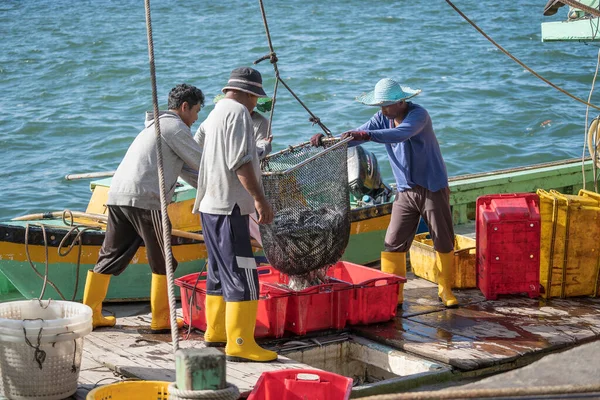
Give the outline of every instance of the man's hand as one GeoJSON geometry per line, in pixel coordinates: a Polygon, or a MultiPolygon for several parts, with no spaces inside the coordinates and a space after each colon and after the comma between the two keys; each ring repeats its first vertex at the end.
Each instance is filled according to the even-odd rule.
{"type": "Polygon", "coordinates": [[[265,197],[255,200],[255,206],[258,216],[258,224],[269,224],[273,222],[274,214],[273,210],[271,206],[265,197]]]}
{"type": "Polygon", "coordinates": [[[348,132],[344,132],[341,136],[341,139],[345,139],[351,137],[352,137],[353,140],[358,141],[369,141],[371,138],[369,133],[365,131],[346,131],[348,132]]]}
{"type": "Polygon", "coordinates": [[[316,147],[323,146],[322,139],[325,135],[320,133],[317,133],[310,138],[310,142],[312,146],[316,147]]]}

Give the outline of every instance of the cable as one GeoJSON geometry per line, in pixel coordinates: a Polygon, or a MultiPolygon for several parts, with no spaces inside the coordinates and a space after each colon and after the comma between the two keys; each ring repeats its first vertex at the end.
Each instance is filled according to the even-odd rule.
{"type": "MultiPolygon", "coordinates": [[[[449,0],[445,0],[456,12],[480,33],[489,41],[501,51],[514,61],[538,78],[550,86],[577,101],[595,109],[600,110],[600,107],[590,103],[572,94],[556,85],[540,75],[506,50],[496,42],[489,36],[463,13],[449,0]]],[[[600,15],[600,11],[595,10],[596,14],[593,15],[600,15]]],[[[571,0],[559,0],[565,3],[571,0]]]]}
{"type": "Polygon", "coordinates": [[[310,110],[283,80],[280,75],[277,64],[277,57],[273,47],[265,11],[263,1],[259,0],[259,3],[264,26],[270,51],[270,53],[254,61],[255,65],[265,60],[269,59],[273,66],[275,74],[276,80],[273,99],[268,129],[268,133],[270,134],[271,122],[273,116],[276,100],[276,94],[279,81],[310,115],[309,121],[320,126],[326,135],[328,137],[332,137],[331,131],[324,125],[318,117],[313,114],[310,110]]]}

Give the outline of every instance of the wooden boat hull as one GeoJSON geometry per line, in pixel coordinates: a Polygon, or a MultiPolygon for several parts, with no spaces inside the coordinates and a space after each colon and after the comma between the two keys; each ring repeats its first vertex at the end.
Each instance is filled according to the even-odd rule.
{"type": "MultiPolygon", "coordinates": [[[[24,298],[38,298],[42,290],[46,261],[48,265],[48,278],[58,290],[47,283],[43,298],[62,299],[60,298],[82,300],[87,271],[94,268],[104,236],[104,231],[87,231],[82,235],[83,243],[80,256],[77,244],[67,255],[59,255],[59,245],[70,229],[55,220],[29,221],[28,243],[25,245],[25,227],[27,223],[0,223],[0,237],[4,238],[0,243],[0,266],[2,272],[24,298]],[[44,224],[46,232],[46,243],[44,239],[40,223],[44,224]],[[42,277],[38,276],[29,262],[29,258],[42,277]]],[[[107,301],[149,300],[151,272],[146,255],[145,247],[141,246],[128,268],[120,275],[112,278],[107,295],[107,301]]],[[[206,256],[206,248],[202,242],[189,239],[173,237],[173,253],[179,264],[175,274],[177,278],[203,269],[206,256]]],[[[76,234],[71,234],[67,241],[67,245],[60,248],[60,253],[65,254],[76,234]]]]}
{"type": "MultiPolygon", "coordinates": [[[[47,284],[43,298],[62,299],[82,301],[83,293],[87,271],[94,267],[104,236],[104,231],[88,231],[82,235],[83,243],[79,264],[78,246],[74,246],[70,253],[61,257],[58,246],[70,229],[57,220],[29,221],[28,245],[25,244],[25,227],[27,223],[14,221],[0,224],[0,251],[0,269],[7,279],[23,298],[38,298],[42,290],[45,271],[46,259],[48,264],[48,278],[59,290],[47,284]],[[45,225],[47,240],[45,246],[40,223],[45,225]],[[38,276],[29,262],[27,252],[31,261],[42,277],[38,276]],[[46,226],[51,221],[56,225],[46,226]]],[[[151,273],[146,254],[145,247],[141,246],[128,268],[120,275],[112,278],[107,295],[106,301],[144,301],[149,300],[151,273]]],[[[383,245],[383,238],[389,219],[389,214],[354,222],[351,228],[353,234],[343,259],[363,264],[377,260],[383,245]]],[[[204,242],[185,238],[173,237],[172,246],[174,256],[179,264],[174,276],[178,277],[200,271],[204,266],[207,254],[204,242]]],[[[1,302],[21,297],[13,291],[0,295],[1,302]]],[[[63,255],[76,234],[72,234],[60,251],[63,255]]],[[[262,255],[257,249],[256,255],[262,255]]]]}

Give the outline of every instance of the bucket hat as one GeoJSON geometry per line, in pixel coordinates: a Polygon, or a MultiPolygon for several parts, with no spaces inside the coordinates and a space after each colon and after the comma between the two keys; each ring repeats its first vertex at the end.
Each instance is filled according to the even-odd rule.
{"type": "MultiPolygon", "coordinates": [[[[273,99],[269,97],[264,97],[258,99],[256,108],[261,112],[267,112],[271,111],[273,102],[273,99]]],[[[213,103],[215,104],[222,99],[226,97],[223,93],[218,95],[213,98],[213,103]]]]}
{"type": "Polygon", "coordinates": [[[241,67],[233,70],[230,75],[227,85],[221,90],[224,92],[229,89],[236,90],[248,93],[258,97],[268,97],[262,87],[262,75],[256,70],[249,67],[241,67]]]}
{"type": "Polygon", "coordinates": [[[413,97],[421,93],[421,89],[415,90],[405,86],[402,86],[394,80],[389,78],[383,78],[375,86],[374,90],[370,92],[361,94],[355,100],[369,106],[388,106],[413,97]]]}

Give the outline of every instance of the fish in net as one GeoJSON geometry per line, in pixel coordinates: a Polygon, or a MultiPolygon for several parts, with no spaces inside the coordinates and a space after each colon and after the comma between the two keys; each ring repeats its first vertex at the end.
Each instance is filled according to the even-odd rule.
{"type": "Polygon", "coordinates": [[[265,193],[275,212],[274,220],[271,224],[260,226],[265,256],[274,268],[290,276],[294,287],[309,287],[312,283],[322,281],[318,278],[321,274],[313,271],[324,271],[339,260],[345,251],[350,235],[349,196],[347,177],[347,142],[331,138],[325,148],[315,148],[306,143],[269,156],[263,166],[263,185],[265,193]]]}

